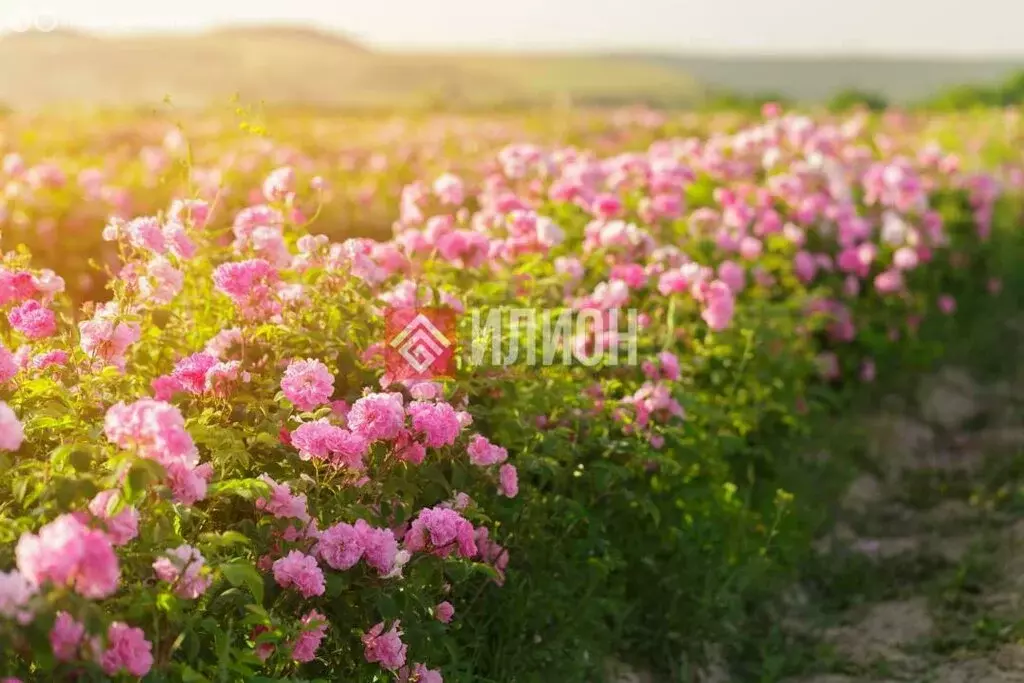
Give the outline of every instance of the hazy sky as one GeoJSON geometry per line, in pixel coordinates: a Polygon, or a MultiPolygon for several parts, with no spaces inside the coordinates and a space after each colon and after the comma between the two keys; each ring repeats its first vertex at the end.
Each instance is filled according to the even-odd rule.
{"type": "Polygon", "coordinates": [[[38,19],[44,24],[103,30],[188,30],[217,24],[280,21],[311,24],[348,33],[371,44],[391,48],[439,48],[550,49],[619,48],[682,51],[805,51],[964,54],[1024,53],[1024,0],[168,0],[0,0],[0,31],[38,19]]]}

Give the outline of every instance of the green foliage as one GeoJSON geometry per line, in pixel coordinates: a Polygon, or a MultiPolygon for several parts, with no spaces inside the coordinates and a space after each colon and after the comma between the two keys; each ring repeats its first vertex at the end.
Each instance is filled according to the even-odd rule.
{"type": "Polygon", "coordinates": [[[888,101],[881,94],[861,90],[852,89],[839,92],[830,99],[827,105],[832,112],[845,112],[852,109],[861,108],[876,112],[885,110],[888,106],[888,101]]]}

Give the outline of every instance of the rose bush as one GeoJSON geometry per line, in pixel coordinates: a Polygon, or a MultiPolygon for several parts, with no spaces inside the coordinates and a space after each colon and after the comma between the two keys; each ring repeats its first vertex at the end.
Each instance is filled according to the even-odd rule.
{"type": "Polygon", "coordinates": [[[769,598],[807,532],[807,513],[788,489],[795,441],[843,387],[869,382],[893,363],[929,357],[914,335],[922,320],[955,314],[957,295],[988,288],[994,229],[1013,224],[1019,171],[967,171],[958,156],[930,147],[908,157],[863,117],[844,122],[772,112],[738,132],[659,140],[640,151],[603,155],[584,149],[512,144],[477,171],[415,181],[402,189],[392,239],[332,241],[295,209],[325,201],[319,183],[291,165],[268,174],[254,203],[231,213],[202,198],[183,196],[156,215],[111,219],[102,236],[117,258],[106,301],[76,309],[59,274],[35,267],[27,250],[8,252],[0,272],[0,300],[7,322],[0,351],[0,468],[7,474],[0,486],[0,673],[25,680],[330,680],[467,681],[594,680],[607,653],[674,662],[741,629],[749,603],[769,598]],[[460,352],[454,377],[406,380],[383,362],[388,309],[437,305],[459,313],[460,352]],[[538,366],[522,359],[543,354],[525,329],[507,327],[498,342],[503,356],[519,348],[519,361],[506,365],[474,360],[474,313],[506,308],[587,312],[593,325],[562,340],[575,361],[538,366]],[[614,363],[606,352],[627,340],[613,312],[637,310],[637,363],[614,363]]]}

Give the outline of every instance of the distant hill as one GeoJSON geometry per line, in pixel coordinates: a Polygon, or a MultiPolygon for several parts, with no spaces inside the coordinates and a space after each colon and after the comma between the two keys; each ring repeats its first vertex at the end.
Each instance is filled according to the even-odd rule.
{"type": "Polygon", "coordinates": [[[618,104],[691,105],[700,102],[710,90],[725,89],[751,95],[770,91],[801,100],[821,100],[846,87],[877,91],[896,102],[928,97],[941,87],[967,82],[993,82],[1024,66],[1024,60],[950,60],[839,58],[722,57],[622,54],[420,54],[374,51],[349,38],[309,28],[271,25],[222,28],[204,33],[115,36],[66,31],[0,36],[0,103],[16,108],[36,108],[75,104],[94,106],[134,106],[160,103],[167,98],[181,107],[223,104],[237,94],[244,102],[341,107],[443,105],[474,106],[547,104],[566,99],[583,104],[618,104]]]}
{"type": "Polygon", "coordinates": [[[840,91],[852,89],[876,92],[891,101],[903,103],[918,101],[934,96],[938,91],[961,84],[993,84],[1024,68],[1024,54],[1016,58],[939,58],[840,56],[802,57],[770,56],[685,56],[665,55],[654,58],[662,63],[681,69],[708,86],[750,95],[767,92],[776,92],[801,101],[824,101],[840,91]]]}
{"type": "Polygon", "coordinates": [[[432,104],[542,104],[566,96],[583,101],[611,103],[644,100],[664,104],[686,104],[699,100],[700,88],[688,74],[672,65],[599,56],[537,55],[526,56],[410,54],[373,52],[348,39],[308,29],[284,27],[236,27],[196,34],[171,34],[127,36],[95,36],[66,32],[8,35],[0,39],[0,101],[16,108],[33,108],[70,103],[106,106],[158,103],[168,97],[179,106],[197,106],[226,101],[236,93],[246,102],[332,106],[378,106],[432,104]]]}

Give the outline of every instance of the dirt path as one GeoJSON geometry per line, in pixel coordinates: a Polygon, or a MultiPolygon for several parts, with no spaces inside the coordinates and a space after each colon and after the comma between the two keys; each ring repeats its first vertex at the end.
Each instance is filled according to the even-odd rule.
{"type": "Polygon", "coordinates": [[[836,526],[817,546],[817,566],[793,593],[784,626],[813,675],[785,679],[787,683],[1024,683],[1024,647],[1018,643],[1024,635],[1024,497],[1019,486],[1024,470],[1024,377],[1007,377],[982,385],[963,369],[948,367],[919,384],[916,401],[892,401],[882,406],[882,416],[867,422],[870,445],[860,474],[844,497],[836,526]]]}

